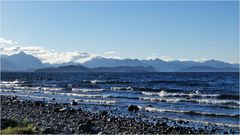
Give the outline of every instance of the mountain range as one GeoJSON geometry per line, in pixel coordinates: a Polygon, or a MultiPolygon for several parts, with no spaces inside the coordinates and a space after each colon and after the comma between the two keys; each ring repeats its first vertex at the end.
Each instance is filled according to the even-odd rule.
{"type": "Polygon", "coordinates": [[[34,71],[36,69],[40,68],[44,68],[45,66],[39,59],[31,55],[29,55],[23,52],[20,52],[20,53],[9,56],[5,55],[1,55],[1,71],[34,71]]]}
{"type": "Polygon", "coordinates": [[[64,73],[68,72],[68,73],[85,72],[156,72],[156,70],[152,67],[135,66],[131,67],[129,66],[125,66],[109,67],[103,67],[91,68],[87,68],[81,65],[67,65],[69,66],[64,66],[48,68],[44,68],[36,70],[35,72],[59,72],[64,73]]]}
{"type": "Polygon", "coordinates": [[[124,60],[118,59],[114,59],[100,58],[96,58],[81,64],[84,66],[92,68],[104,66],[106,67],[125,66],[142,66],[147,67],[145,66],[150,66],[156,69],[157,71],[162,72],[174,72],[182,70],[180,69],[185,69],[191,67],[207,67],[205,66],[216,68],[216,69],[221,68],[232,68],[237,70],[239,68],[239,64],[232,64],[220,61],[214,60],[208,60],[203,62],[187,61],[164,61],[160,59],[141,60],[137,59],[122,59],[124,60]]]}
{"type": "Polygon", "coordinates": [[[192,67],[187,68],[183,69],[182,69],[176,72],[239,72],[239,69],[237,68],[227,68],[229,67],[222,68],[218,68],[207,66],[194,66],[192,67]]]}
{"type": "Polygon", "coordinates": [[[213,60],[208,60],[203,62],[187,61],[164,61],[160,59],[141,60],[139,59],[118,59],[98,57],[91,60],[85,62],[81,64],[72,62],[59,64],[43,64],[38,58],[23,52],[9,56],[5,55],[1,55],[1,71],[17,72],[18,71],[30,72],[35,71],[42,72],[40,71],[51,72],[239,72],[239,64],[232,64],[212,59],[213,60]]]}

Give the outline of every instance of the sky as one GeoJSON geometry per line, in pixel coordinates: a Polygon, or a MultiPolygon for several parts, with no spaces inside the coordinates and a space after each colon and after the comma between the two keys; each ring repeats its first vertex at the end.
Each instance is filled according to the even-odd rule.
{"type": "Polygon", "coordinates": [[[23,2],[19,1],[1,1],[1,34],[0,42],[2,54],[10,54],[15,53],[21,50],[34,55],[38,57],[46,63],[58,63],[72,61],[83,62],[99,56],[111,58],[136,58],[143,59],[158,58],[166,60],[193,60],[198,61],[210,59],[214,59],[234,63],[239,63],[239,2],[214,1],[210,2],[206,1],[181,1],[177,2],[155,1],[150,2],[144,1],[113,2],[109,1],[102,2],[66,1],[51,1],[53,2],[41,1],[35,2],[27,1],[23,2]]]}

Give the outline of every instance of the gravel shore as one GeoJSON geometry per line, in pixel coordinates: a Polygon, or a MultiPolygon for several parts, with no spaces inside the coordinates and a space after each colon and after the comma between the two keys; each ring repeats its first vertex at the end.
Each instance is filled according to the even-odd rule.
{"type": "MultiPolygon", "coordinates": [[[[222,132],[221,129],[213,128],[212,127],[210,131],[207,126],[203,128],[183,127],[178,126],[174,125],[169,126],[166,121],[162,121],[160,120],[156,123],[152,124],[145,122],[140,121],[135,119],[121,116],[113,116],[109,114],[112,112],[104,111],[92,112],[84,110],[83,108],[72,108],[70,104],[51,103],[37,102],[31,101],[21,100],[16,97],[10,96],[5,96],[1,95],[1,119],[11,119],[20,122],[27,119],[31,123],[38,128],[35,128],[40,131],[44,129],[44,133],[48,133],[77,134],[87,133],[92,134],[96,134],[100,133],[105,134],[124,134],[122,133],[131,134],[188,134],[212,134],[222,132]]],[[[234,131],[229,132],[224,133],[237,133],[234,131]]],[[[177,123],[182,121],[176,121],[177,123]]]]}

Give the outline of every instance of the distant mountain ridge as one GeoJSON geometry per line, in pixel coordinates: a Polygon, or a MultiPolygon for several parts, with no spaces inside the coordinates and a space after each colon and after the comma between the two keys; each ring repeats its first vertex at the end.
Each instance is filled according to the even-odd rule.
{"type": "Polygon", "coordinates": [[[36,72],[67,72],[71,73],[72,71],[72,73],[77,72],[91,72],[91,70],[83,66],[79,65],[69,65],[67,66],[62,66],[55,68],[56,67],[48,68],[44,68],[36,70],[36,72]]]}
{"type": "Polygon", "coordinates": [[[189,67],[198,66],[210,66],[214,68],[239,68],[239,64],[232,64],[220,61],[214,60],[208,60],[203,62],[187,61],[171,61],[167,62],[157,58],[157,59],[144,60],[134,59],[122,59],[124,60],[118,59],[114,59],[100,58],[96,58],[81,64],[87,67],[92,68],[101,67],[103,64],[105,68],[106,67],[127,66],[143,66],[145,67],[150,66],[154,68],[159,72],[175,72],[189,67]]]}
{"type": "Polygon", "coordinates": [[[9,56],[3,55],[1,55],[1,70],[12,71],[34,71],[36,69],[45,67],[45,65],[37,58],[31,55],[29,55],[23,52],[20,52],[20,53],[9,56]]]}
{"type": "Polygon", "coordinates": [[[124,66],[146,66],[143,62],[137,59],[125,59],[121,60],[119,59],[115,59],[109,58],[109,59],[101,57],[102,58],[95,58],[89,61],[83,63],[82,65],[83,65],[90,68],[103,67],[103,66],[105,67],[109,67],[124,66]]]}
{"type": "Polygon", "coordinates": [[[93,68],[92,71],[97,72],[156,72],[156,71],[153,67],[147,66],[149,67],[137,66],[118,66],[116,67],[101,67],[93,68]]]}
{"type": "Polygon", "coordinates": [[[193,66],[195,67],[191,67],[179,70],[178,72],[239,72],[239,68],[217,68],[209,66],[193,66]]]}
{"type": "Polygon", "coordinates": [[[234,71],[238,71],[239,67],[239,64],[232,64],[216,60],[208,60],[203,62],[187,61],[164,61],[160,59],[140,60],[141,59],[118,59],[99,57],[93,59],[85,62],[81,64],[73,62],[70,62],[58,64],[44,64],[37,58],[31,55],[27,54],[21,51],[20,53],[9,56],[1,55],[1,71],[10,71],[10,72],[14,71],[18,72],[22,71],[26,72],[30,72],[34,71],[38,69],[48,68],[48,71],[63,70],[70,72],[88,72],[87,69],[93,70],[100,72],[107,72],[108,70],[112,72],[126,72],[125,70],[129,71],[133,71],[137,72],[142,70],[148,72],[148,71],[165,72],[177,72],[190,70],[193,71],[193,66],[195,72],[202,71],[204,67],[209,67],[204,70],[206,72],[212,72],[212,70],[224,72],[234,71]],[[55,69],[59,66],[60,68],[55,69]],[[82,66],[82,69],[79,68],[82,66]],[[67,69],[60,69],[65,68],[67,69]]]}
{"type": "Polygon", "coordinates": [[[156,72],[156,70],[152,67],[147,67],[137,66],[131,67],[127,66],[111,67],[99,67],[90,69],[80,65],[71,65],[67,66],[62,66],[54,68],[45,68],[36,70],[35,72],[60,72],[62,73],[67,72],[71,73],[84,72],[156,72]]]}

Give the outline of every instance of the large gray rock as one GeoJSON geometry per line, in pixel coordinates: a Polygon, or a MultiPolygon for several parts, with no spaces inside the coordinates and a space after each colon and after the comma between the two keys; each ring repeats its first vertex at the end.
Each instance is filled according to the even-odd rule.
{"type": "Polygon", "coordinates": [[[136,112],[139,111],[139,107],[138,107],[134,105],[130,105],[129,107],[128,105],[128,111],[136,112]]]}

